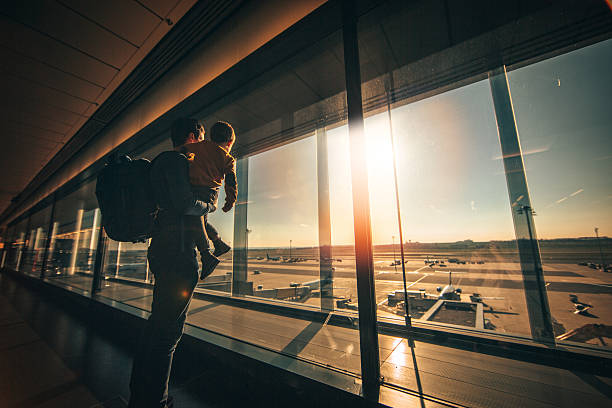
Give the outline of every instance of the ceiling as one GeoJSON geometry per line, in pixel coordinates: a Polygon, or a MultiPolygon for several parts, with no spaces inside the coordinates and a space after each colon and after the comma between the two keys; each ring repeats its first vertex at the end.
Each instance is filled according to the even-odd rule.
{"type": "Polygon", "coordinates": [[[187,11],[195,4],[196,0],[106,0],[102,2],[91,0],[29,0],[16,2],[2,2],[0,6],[0,24],[2,31],[0,38],[0,125],[2,130],[0,144],[0,215],[10,203],[91,117],[102,104],[187,11]]]}

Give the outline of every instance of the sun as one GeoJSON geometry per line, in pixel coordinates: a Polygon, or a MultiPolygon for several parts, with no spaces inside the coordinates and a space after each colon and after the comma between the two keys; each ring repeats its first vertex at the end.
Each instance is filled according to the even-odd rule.
{"type": "Polygon", "coordinates": [[[370,179],[385,179],[389,180],[393,178],[393,152],[390,135],[390,129],[387,114],[383,113],[366,119],[365,123],[366,143],[366,156],[368,172],[370,179]]]}

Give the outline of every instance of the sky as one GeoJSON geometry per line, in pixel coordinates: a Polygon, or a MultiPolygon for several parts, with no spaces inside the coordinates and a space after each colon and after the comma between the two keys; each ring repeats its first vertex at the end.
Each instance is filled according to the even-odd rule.
{"type": "MultiPolygon", "coordinates": [[[[387,111],[366,118],[367,161],[373,241],[375,245],[399,241],[391,143],[391,123],[396,152],[400,204],[404,241],[435,242],[506,240],[515,238],[493,104],[488,79],[392,109],[390,122],[387,111]]],[[[538,237],[543,239],[594,236],[593,227],[600,227],[600,235],[612,236],[612,113],[610,102],[612,87],[612,39],[509,72],[508,78],[532,203],[537,215],[535,220],[538,237]]],[[[303,139],[248,158],[249,174],[248,225],[250,247],[303,246],[318,246],[317,151],[315,134],[303,139]]],[[[348,128],[344,125],[327,130],[330,206],[333,245],[354,243],[348,128]]],[[[233,237],[233,213],[216,212],[209,218],[225,237],[233,237]]]]}

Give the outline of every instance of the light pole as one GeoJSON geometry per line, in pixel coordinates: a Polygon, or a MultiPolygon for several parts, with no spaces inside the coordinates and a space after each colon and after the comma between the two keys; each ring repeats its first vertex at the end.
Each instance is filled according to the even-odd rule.
{"type": "Polygon", "coordinates": [[[289,258],[291,261],[292,255],[292,241],[290,238],[289,254],[289,258]]]}
{"type": "Polygon", "coordinates": [[[599,238],[598,233],[599,228],[595,227],[594,229],[596,236],[600,252],[600,254],[602,262],[602,270],[605,271],[606,271],[606,265],[602,249],[601,243],[599,238]]]}

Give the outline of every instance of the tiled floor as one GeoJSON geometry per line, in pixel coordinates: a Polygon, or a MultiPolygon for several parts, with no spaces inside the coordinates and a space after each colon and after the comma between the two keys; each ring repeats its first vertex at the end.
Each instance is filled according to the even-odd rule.
{"type": "MultiPolygon", "coordinates": [[[[612,406],[611,378],[599,377],[578,372],[560,369],[427,343],[417,342],[414,351],[408,347],[406,341],[396,337],[380,335],[379,340],[382,375],[388,383],[464,405],[476,407],[513,407],[518,406],[543,407],[612,406]]],[[[354,329],[334,326],[222,304],[217,304],[194,298],[187,320],[189,324],[273,350],[342,369],[356,374],[360,373],[359,332],[354,329]]],[[[150,311],[151,290],[112,282],[102,291],[102,295],[150,311]]]]}
{"type": "Polygon", "coordinates": [[[98,406],[99,402],[76,374],[66,366],[62,360],[38,335],[22,318],[16,311],[5,296],[0,295],[0,407],[91,407],[98,406]]]}

